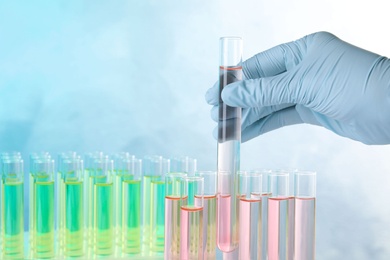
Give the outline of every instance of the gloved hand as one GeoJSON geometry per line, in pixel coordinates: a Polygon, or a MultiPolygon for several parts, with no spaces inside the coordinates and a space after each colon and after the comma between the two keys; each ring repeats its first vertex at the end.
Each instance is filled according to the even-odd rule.
{"type": "MultiPolygon", "coordinates": [[[[244,80],[227,85],[222,92],[222,99],[228,106],[242,107],[242,142],[247,141],[263,133],[288,125],[306,123],[322,126],[339,135],[368,144],[390,144],[390,59],[359,48],[343,41],[328,32],[318,32],[289,43],[279,45],[256,55],[243,63],[244,80]]],[[[218,81],[206,94],[206,101],[214,106],[211,113],[213,120],[218,121],[218,81]]]]}

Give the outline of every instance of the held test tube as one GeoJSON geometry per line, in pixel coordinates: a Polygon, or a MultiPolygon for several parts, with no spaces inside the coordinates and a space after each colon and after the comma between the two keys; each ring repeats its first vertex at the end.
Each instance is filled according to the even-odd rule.
{"type": "MultiPolygon", "coordinates": [[[[180,260],[180,215],[181,199],[180,195],[181,183],[181,178],[187,175],[183,173],[170,173],[165,176],[165,228],[164,255],[164,259],[180,260]]],[[[188,204],[185,201],[184,204],[188,204]]]]}
{"type": "Polygon", "coordinates": [[[194,176],[190,177],[182,177],[181,182],[181,198],[180,221],[180,259],[203,259],[203,194],[204,182],[203,177],[194,176]]]}
{"type": "MultiPolygon", "coordinates": [[[[203,217],[203,259],[208,260],[216,259],[216,222],[217,200],[217,172],[213,171],[198,171],[194,175],[204,178],[204,184],[203,217]]],[[[198,199],[198,197],[195,198],[198,199]]]]}
{"type": "Polygon", "coordinates": [[[275,172],[271,172],[268,178],[271,195],[268,200],[268,260],[293,260],[294,240],[294,197],[289,195],[289,172],[285,171],[279,171],[275,172]]]}
{"type": "Polygon", "coordinates": [[[23,161],[20,157],[14,158],[4,159],[2,163],[1,193],[1,226],[2,248],[2,258],[7,259],[24,259],[24,211],[23,177],[23,161]]]}
{"type": "Polygon", "coordinates": [[[231,107],[223,103],[221,96],[221,92],[226,85],[242,79],[242,39],[239,37],[224,37],[220,39],[220,56],[219,79],[219,109],[218,132],[218,159],[217,163],[218,173],[218,191],[219,195],[218,199],[217,240],[217,244],[220,250],[224,252],[230,252],[234,250],[238,247],[237,213],[236,182],[237,176],[240,166],[241,119],[241,108],[231,107]]]}
{"type": "Polygon", "coordinates": [[[123,175],[122,188],[122,205],[121,209],[122,217],[122,252],[126,254],[137,254],[141,252],[141,173],[142,161],[139,159],[132,158],[124,160],[125,167],[123,175]]]}
{"type": "Polygon", "coordinates": [[[262,211],[261,213],[262,205],[262,176],[260,172],[251,171],[253,172],[240,172],[239,177],[239,210],[240,214],[239,221],[239,259],[261,259],[262,252],[262,211]]]}
{"type": "Polygon", "coordinates": [[[316,196],[316,172],[311,172],[297,171],[295,174],[294,184],[295,196],[295,232],[294,255],[294,259],[305,260],[315,260],[315,212],[316,202],[315,198],[316,196]]]}
{"type": "Polygon", "coordinates": [[[33,199],[32,203],[30,206],[32,215],[30,215],[31,220],[30,232],[32,236],[31,246],[33,258],[51,258],[55,256],[54,237],[54,220],[55,222],[54,213],[54,202],[55,198],[54,189],[54,160],[47,158],[42,158],[34,161],[32,166],[34,174],[32,179],[33,183],[30,191],[30,195],[33,199]]]}

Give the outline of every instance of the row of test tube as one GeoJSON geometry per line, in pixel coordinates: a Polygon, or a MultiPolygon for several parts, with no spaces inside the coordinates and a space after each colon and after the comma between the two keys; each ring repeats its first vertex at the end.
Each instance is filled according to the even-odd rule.
{"type": "Polygon", "coordinates": [[[218,230],[217,226],[225,226],[217,221],[217,214],[223,213],[225,217],[229,216],[231,197],[225,197],[217,193],[217,172],[196,172],[195,176],[188,176],[181,174],[170,174],[166,175],[165,220],[165,259],[216,259],[216,250],[217,244],[218,236],[232,237],[237,240],[238,248],[235,252],[224,252],[232,254],[229,259],[288,260],[315,260],[315,216],[316,176],[315,172],[299,171],[279,171],[260,170],[248,172],[241,171],[238,175],[236,206],[236,216],[238,227],[235,234],[230,234],[231,230],[218,230]],[[293,173],[294,195],[289,194],[290,183],[289,178],[293,173]]]}
{"type": "Polygon", "coordinates": [[[164,216],[165,182],[163,176],[171,171],[193,174],[196,169],[196,159],[182,157],[167,159],[160,156],[146,156],[142,160],[126,153],[120,153],[110,157],[100,152],[90,153],[82,157],[75,152],[62,153],[58,156],[56,172],[54,162],[49,152],[30,154],[27,186],[28,200],[24,200],[24,163],[20,153],[3,153],[1,159],[1,212],[1,234],[0,238],[1,258],[12,259],[34,259],[85,258],[89,259],[98,257],[133,258],[146,258],[153,256],[163,255],[164,247],[164,216]],[[28,219],[24,213],[25,205],[29,208],[28,219]],[[24,221],[28,221],[28,232],[24,231],[24,221]]]}

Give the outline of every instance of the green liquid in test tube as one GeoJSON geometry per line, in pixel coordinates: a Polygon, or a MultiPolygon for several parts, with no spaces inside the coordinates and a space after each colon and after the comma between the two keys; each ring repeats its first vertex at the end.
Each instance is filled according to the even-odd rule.
{"type": "Polygon", "coordinates": [[[32,162],[32,167],[30,179],[32,182],[30,193],[30,197],[32,197],[32,204],[30,204],[30,216],[31,252],[33,258],[51,258],[55,256],[55,250],[54,243],[55,239],[54,216],[54,203],[55,199],[54,188],[54,161],[49,157],[42,157],[44,158],[37,159],[32,162]]]}
{"type": "Polygon", "coordinates": [[[151,192],[152,203],[151,216],[152,220],[151,225],[151,250],[154,252],[164,252],[164,231],[165,217],[164,213],[165,201],[165,181],[161,175],[161,179],[153,180],[151,184],[152,186],[151,192]]]}
{"type": "Polygon", "coordinates": [[[62,183],[62,194],[60,195],[61,199],[61,213],[63,214],[60,228],[62,236],[60,238],[63,255],[66,257],[77,257],[84,256],[85,252],[84,243],[84,203],[83,180],[83,161],[79,158],[75,158],[71,159],[63,160],[62,167],[64,173],[62,183]]]}
{"type": "Polygon", "coordinates": [[[162,158],[161,163],[159,170],[159,177],[153,180],[151,184],[151,220],[150,224],[151,228],[151,242],[150,246],[152,252],[164,252],[164,241],[165,217],[164,213],[165,205],[165,182],[164,175],[170,171],[170,160],[168,159],[162,158]]]}
{"type": "Polygon", "coordinates": [[[113,184],[112,180],[113,166],[113,161],[108,159],[108,157],[105,157],[95,162],[95,173],[93,183],[93,213],[92,211],[93,219],[93,243],[92,241],[93,254],[98,255],[112,255],[114,252],[114,248],[115,244],[113,240],[114,239],[113,226],[113,184]]]}
{"type": "Polygon", "coordinates": [[[126,254],[137,254],[141,252],[141,169],[142,161],[138,159],[133,158],[126,161],[126,167],[125,172],[127,172],[123,175],[122,190],[122,234],[121,238],[122,246],[122,252],[126,254]]]}
{"type": "Polygon", "coordinates": [[[55,186],[56,190],[57,210],[56,226],[58,230],[58,239],[59,255],[62,256],[64,255],[65,245],[63,244],[65,235],[64,231],[65,231],[64,227],[65,223],[65,212],[63,211],[65,207],[65,190],[64,177],[69,171],[65,168],[69,165],[70,161],[77,157],[77,153],[73,151],[69,151],[67,152],[59,153],[57,162],[58,166],[57,176],[55,186]]]}
{"type": "Polygon", "coordinates": [[[2,215],[1,219],[2,253],[2,258],[7,259],[19,259],[24,258],[24,229],[23,225],[24,221],[24,207],[23,200],[24,202],[23,181],[23,161],[19,158],[15,158],[11,160],[4,160],[2,164],[3,168],[3,175],[1,181],[1,188],[2,192],[1,197],[1,211],[2,215]]]}
{"type": "Polygon", "coordinates": [[[46,175],[46,177],[40,176],[35,179],[34,188],[33,192],[35,193],[34,200],[35,200],[33,212],[34,224],[34,230],[29,232],[33,232],[33,238],[34,250],[33,254],[34,258],[49,258],[54,257],[55,252],[54,251],[54,182],[50,177],[46,175]]]}
{"type": "MultiPolygon", "coordinates": [[[[99,160],[104,157],[102,152],[94,152],[92,153],[88,153],[85,155],[84,162],[85,167],[84,170],[84,207],[86,208],[85,215],[85,239],[88,244],[88,248],[91,249],[92,248],[93,236],[93,197],[94,193],[93,192],[94,177],[95,173],[94,166],[95,160],[99,160]]],[[[90,250],[88,251],[90,254],[90,250]]]]}
{"type": "Polygon", "coordinates": [[[143,161],[143,203],[143,217],[142,221],[143,227],[143,234],[144,250],[145,252],[150,250],[150,246],[152,242],[152,224],[154,220],[154,216],[152,214],[153,204],[152,206],[153,201],[152,192],[152,183],[155,181],[159,181],[161,177],[163,160],[163,156],[146,156],[143,161]]]}
{"type": "Polygon", "coordinates": [[[130,154],[126,152],[121,152],[113,155],[114,165],[114,175],[113,179],[114,199],[114,227],[116,244],[118,248],[121,248],[122,242],[121,234],[122,230],[122,196],[123,190],[122,186],[123,176],[128,174],[126,167],[128,160],[135,159],[135,156],[130,154]]]}

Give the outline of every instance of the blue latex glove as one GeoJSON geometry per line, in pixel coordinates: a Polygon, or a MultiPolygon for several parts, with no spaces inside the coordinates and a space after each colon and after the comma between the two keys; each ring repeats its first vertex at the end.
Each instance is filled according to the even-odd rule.
{"type": "MultiPolygon", "coordinates": [[[[242,125],[242,142],[247,141],[263,133],[288,125],[306,123],[322,126],[339,135],[368,144],[390,144],[390,59],[364,50],[343,41],[328,32],[319,32],[307,36],[295,41],[280,45],[258,54],[243,63],[244,80],[230,84],[223,89],[222,96],[223,101],[228,105],[243,108],[242,125]]],[[[218,81],[206,94],[206,101],[214,106],[211,113],[213,120],[218,121],[218,81]]]]}

